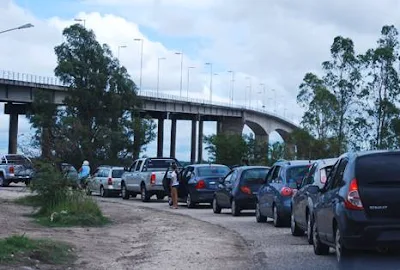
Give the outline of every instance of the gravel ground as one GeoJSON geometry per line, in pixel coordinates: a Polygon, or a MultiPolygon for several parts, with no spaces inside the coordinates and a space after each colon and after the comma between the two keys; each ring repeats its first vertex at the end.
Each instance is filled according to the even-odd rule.
{"type": "MultiPolygon", "coordinates": [[[[99,200],[102,211],[114,221],[112,225],[101,228],[48,228],[35,224],[26,214],[30,214],[33,208],[20,206],[10,202],[11,199],[26,195],[24,188],[14,186],[7,188],[0,188],[0,237],[23,233],[31,237],[42,237],[60,240],[73,244],[77,250],[79,258],[69,269],[91,269],[95,270],[110,269],[116,270],[125,269],[249,269],[250,257],[245,241],[235,232],[220,226],[182,215],[176,215],[156,209],[142,208],[139,204],[123,203],[121,199],[99,200]]],[[[42,265],[38,263],[37,268],[33,267],[32,269],[57,269],[53,266],[42,265]]],[[[1,270],[14,268],[0,266],[1,270]]],[[[23,269],[21,265],[13,269],[23,269]]],[[[65,266],[58,269],[65,269],[69,268],[65,266]]]]}

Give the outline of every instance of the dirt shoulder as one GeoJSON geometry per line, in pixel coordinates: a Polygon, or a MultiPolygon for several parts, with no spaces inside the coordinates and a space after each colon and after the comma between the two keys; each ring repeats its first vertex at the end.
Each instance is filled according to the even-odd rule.
{"type": "MultiPolygon", "coordinates": [[[[98,270],[107,269],[169,269],[248,269],[249,263],[249,253],[243,240],[237,235],[221,227],[197,220],[186,216],[172,214],[166,212],[143,208],[128,204],[102,200],[99,203],[105,215],[112,220],[113,224],[99,228],[48,228],[35,224],[32,219],[26,216],[32,212],[32,208],[14,204],[10,199],[26,194],[0,190],[0,237],[6,237],[12,234],[22,234],[34,238],[47,238],[64,241],[74,246],[78,256],[77,260],[69,269],[94,269],[98,270]]],[[[66,265],[59,268],[43,265],[36,261],[37,269],[67,269],[66,265]]],[[[0,266],[0,270],[7,269],[21,269],[21,265],[14,268],[0,266]]]]}

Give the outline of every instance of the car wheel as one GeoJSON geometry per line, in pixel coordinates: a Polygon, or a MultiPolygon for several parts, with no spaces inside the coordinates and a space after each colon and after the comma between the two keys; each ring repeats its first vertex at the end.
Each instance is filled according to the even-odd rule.
{"type": "Polygon", "coordinates": [[[129,193],[126,187],[125,183],[122,183],[121,188],[121,195],[122,199],[127,200],[129,199],[129,193]]]}
{"type": "Polygon", "coordinates": [[[259,203],[257,201],[256,206],[256,221],[259,223],[263,223],[267,221],[267,217],[263,216],[260,211],[259,203]]]}
{"type": "Polygon", "coordinates": [[[0,176],[0,186],[3,187],[7,187],[9,184],[4,178],[3,176],[0,176]]]}
{"type": "Polygon", "coordinates": [[[146,189],[145,185],[141,185],[141,198],[142,202],[148,202],[150,199],[150,197],[146,189]]]}
{"type": "Polygon", "coordinates": [[[235,200],[233,198],[231,205],[231,212],[233,216],[239,216],[240,214],[240,208],[237,204],[235,200]]]}
{"type": "Polygon", "coordinates": [[[291,214],[291,222],[290,220],[291,228],[291,232],[293,236],[300,236],[304,235],[304,231],[300,228],[298,226],[295,220],[294,213],[292,209],[291,214]]]}
{"type": "Polygon", "coordinates": [[[317,255],[328,255],[329,253],[329,246],[325,244],[320,241],[317,228],[317,225],[314,221],[313,226],[313,245],[314,253],[317,255]]]}
{"type": "Polygon", "coordinates": [[[336,228],[335,239],[335,250],[337,262],[340,264],[346,263],[348,260],[350,256],[350,251],[346,248],[344,246],[342,242],[342,240],[340,230],[339,228],[336,228]]]}
{"type": "Polygon", "coordinates": [[[86,188],[86,195],[90,196],[92,193],[88,185],[86,188]]]}
{"type": "Polygon", "coordinates": [[[100,188],[100,196],[103,197],[108,197],[109,195],[107,189],[106,191],[102,185],[100,188]]]}
{"type": "Polygon", "coordinates": [[[186,203],[188,208],[194,208],[195,206],[195,204],[192,200],[191,195],[192,194],[188,193],[186,199],[186,203]]]}
{"type": "Polygon", "coordinates": [[[275,204],[273,206],[273,223],[275,227],[281,227],[282,225],[282,220],[278,212],[278,210],[275,204]]]}
{"type": "Polygon", "coordinates": [[[308,213],[307,216],[307,240],[309,244],[313,244],[313,222],[312,217],[310,213],[308,213]]]}
{"type": "Polygon", "coordinates": [[[156,195],[158,200],[163,200],[165,197],[165,195],[157,194],[159,195],[156,195]]]}
{"type": "Polygon", "coordinates": [[[221,208],[218,204],[217,200],[214,196],[212,204],[213,208],[213,212],[216,214],[220,214],[222,209],[221,208]]]}
{"type": "Polygon", "coordinates": [[[25,184],[27,187],[30,186],[31,180],[27,180],[26,179],[25,184]]]}

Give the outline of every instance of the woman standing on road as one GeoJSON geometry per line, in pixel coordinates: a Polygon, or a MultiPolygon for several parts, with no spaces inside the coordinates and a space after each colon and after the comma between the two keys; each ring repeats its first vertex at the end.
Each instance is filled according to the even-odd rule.
{"type": "Polygon", "coordinates": [[[171,169],[172,167],[171,180],[171,191],[172,207],[174,209],[178,209],[178,190],[179,184],[178,177],[177,166],[176,164],[172,164],[171,169]]]}

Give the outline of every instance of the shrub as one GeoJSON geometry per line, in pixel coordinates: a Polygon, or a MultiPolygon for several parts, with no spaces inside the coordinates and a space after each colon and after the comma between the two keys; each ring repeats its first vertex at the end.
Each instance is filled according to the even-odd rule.
{"type": "Polygon", "coordinates": [[[37,195],[26,197],[17,201],[20,203],[40,207],[34,215],[38,222],[44,225],[53,226],[96,226],[108,223],[108,219],[104,217],[97,203],[92,198],[85,195],[83,191],[71,189],[71,180],[62,176],[60,172],[53,166],[45,163],[41,163],[36,175],[35,179],[32,183],[31,188],[37,195]]]}

